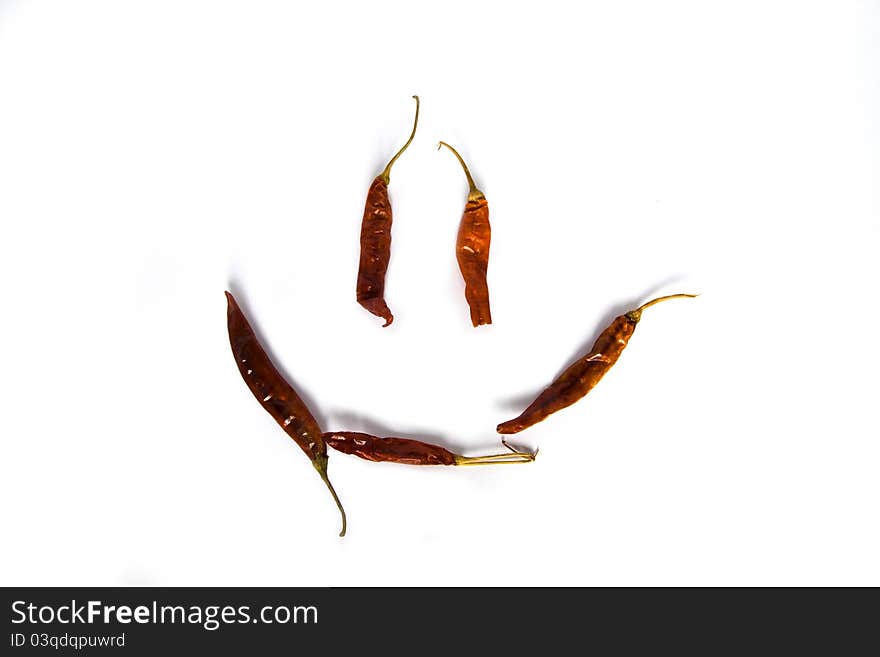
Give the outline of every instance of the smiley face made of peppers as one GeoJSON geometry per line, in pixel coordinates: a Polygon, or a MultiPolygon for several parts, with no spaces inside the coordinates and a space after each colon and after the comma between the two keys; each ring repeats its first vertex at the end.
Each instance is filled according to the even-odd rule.
{"type": "MultiPolygon", "coordinates": [[[[537,454],[517,450],[502,439],[506,452],[472,457],[458,455],[441,446],[409,438],[379,437],[364,433],[344,431],[324,432],[302,398],[273,364],[232,294],[226,292],[228,333],[233,356],[246,385],[260,404],[305,453],[328,488],[341,514],[342,525],[340,537],[346,534],[346,516],[342,505],[328,477],[328,447],[371,461],[418,465],[470,466],[531,463],[537,454]]],[[[591,349],[548,385],[520,415],[497,426],[498,434],[515,434],[584,398],[616,362],[628,343],[646,308],[670,299],[697,296],[692,294],[674,294],[656,298],[615,318],[596,339],[591,349]]],[[[411,137],[374,180],[369,190],[361,230],[361,254],[357,285],[357,300],[366,309],[385,320],[387,327],[394,319],[384,299],[384,281],[390,255],[391,205],[387,194],[391,167],[413,140],[418,122],[419,99],[415,95],[416,113],[411,137]]],[[[486,198],[476,186],[464,161],[455,149],[444,142],[439,143],[453,152],[463,169],[469,185],[469,194],[457,237],[456,254],[474,327],[491,323],[488,288],[486,280],[491,232],[486,198]]]]}

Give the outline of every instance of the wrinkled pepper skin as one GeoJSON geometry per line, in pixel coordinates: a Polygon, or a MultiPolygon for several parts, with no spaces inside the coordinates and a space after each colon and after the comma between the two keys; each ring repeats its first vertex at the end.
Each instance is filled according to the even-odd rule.
{"type": "Polygon", "coordinates": [[[615,363],[626,346],[636,327],[638,321],[628,313],[616,317],[608,327],[599,335],[588,354],[571,365],[554,381],[516,418],[498,425],[497,432],[503,434],[515,434],[545,419],[552,414],[575,403],[589,393],[615,363]]]}
{"type": "Polygon", "coordinates": [[[445,448],[415,440],[394,437],[382,438],[359,432],[331,432],[323,434],[324,441],[331,447],[341,452],[357,456],[363,459],[376,462],[391,462],[412,465],[456,465],[456,455],[445,448]]]}
{"type": "Polygon", "coordinates": [[[276,369],[260,344],[254,332],[233,296],[227,291],[227,320],[230,343],[239,371],[247,386],[260,404],[305,453],[313,462],[327,461],[327,447],[317,422],[305,404],[293,388],[276,369]]]}
{"type": "Polygon", "coordinates": [[[465,296],[470,309],[471,320],[474,327],[492,323],[490,310],[487,274],[491,236],[488,202],[484,197],[480,199],[468,201],[460,223],[456,246],[456,256],[461,273],[465,283],[465,296]]]}
{"type": "Polygon", "coordinates": [[[368,193],[361,227],[360,244],[361,249],[356,294],[358,303],[371,313],[385,320],[384,328],[393,322],[393,316],[384,298],[385,279],[391,253],[391,241],[392,211],[388,193],[388,185],[381,175],[373,180],[368,193]]]}
{"type": "Polygon", "coordinates": [[[328,477],[328,458],[327,447],[318,423],[298,394],[274,366],[258,340],[252,328],[232,295],[226,291],[227,307],[227,322],[230,344],[238,369],[248,388],[264,409],[270,414],[286,433],[306,454],[331,494],[340,512],[342,524],[340,537],[345,536],[347,523],[344,509],[328,477]]]}

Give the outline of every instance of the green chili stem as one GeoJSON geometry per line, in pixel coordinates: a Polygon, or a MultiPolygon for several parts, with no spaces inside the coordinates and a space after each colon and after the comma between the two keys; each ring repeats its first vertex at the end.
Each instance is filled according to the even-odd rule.
{"type": "Polygon", "coordinates": [[[442,141],[438,142],[438,151],[442,145],[443,146],[447,147],[455,156],[458,160],[465,173],[469,187],[468,201],[485,199],[485,196],[482,191],[477,188],[475,184],[468,168],[463,159],[457,151],[457,150],[447,143],[442,141]]]}
{"type": "Polygon", "coordinates": [[[380,178],[384,181],[386,185],[390,183],[390,173],[392,166],[399,157],[407,148],[411,143],[415,135],[418,121],[420,101],[418,95],[413,96],[416,102],[416,109],[414,122],[412,132],[408,140],[392,158],[388,163],[383,171],[380,175],[380,178]]]}

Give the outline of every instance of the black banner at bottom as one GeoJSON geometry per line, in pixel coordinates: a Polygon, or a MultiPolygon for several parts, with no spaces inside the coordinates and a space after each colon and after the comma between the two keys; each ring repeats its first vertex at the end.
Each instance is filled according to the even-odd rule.
{"type": "Polygon", "coordinates": [[[625,652],[666,648],[715,652],[720,649],[785,652],[798,645],[833,653],[866,647],[877,641],[867,636],[877,607],[874,589],[546,589],[368,588],[346,589],[285,588],[10,588],[2,589],[6,632],[3,655],[49,654],[188,654],[205,651],[239,654],[293,654],[299,650],[344,651],[371,648],[410,654],[425,648],[471,653],[480,650],[537,650],[540,654],[597,649],[625,652]]]}

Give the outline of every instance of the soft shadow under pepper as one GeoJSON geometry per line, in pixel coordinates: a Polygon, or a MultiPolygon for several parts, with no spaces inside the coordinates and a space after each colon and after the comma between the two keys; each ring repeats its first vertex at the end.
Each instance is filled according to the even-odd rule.
{"type": "Polygon", "coordinates": [[[356,293],[357,302],[371,313],[385,320],[384,328],[393,322],[393,316],[384,298],[385,278],[390,259],[391,245],[392,210],[388,193],[391,169],[394,163],[412,142],[417,128],[419,109],[419,96],[412,96],[416,101],[416,110],[412,132],[407,142],[390,160],[381,174],[374,179],[368,192],[361,228],[360,243],[361,248],[356,293]]]}
{"type": "Polygon", "coordinates": [[[691,294],[674,294],[657,298],[644,304],[638,308],[617,317],[611,323],[599,336],[588,353],[570,366],[537,397],[518,417],[498,425],[497,432],[503,434],[513,434],[523,430],[545,419],[550,415],[573,404],[589,393],[618,359],[632,335],[644,309],[666,300],[677,298],[692,298],[698,296],[691,294]]]}
{"type": "Polygon", "coordinates": [[[306,454],[330,491],[341,513],[342,525],[340,536],[344,536],[346,531],[346,516],[340,501],[328,477],[327,470],[328,459],[327,446],[317,422],[295,390],[275,368],[233,296],[226,291],[228,305],[227,320],[230,343],[239,371],[248,387],[260,404],[306,454]]]}
{"type": "Polygon", "coordinates": [[[441,141],[437,147],[445,146],[455,155],[464,171],[469,187],[468,199],[458,230],[456,246],[456,257],[465,285],[465,296],[470,308],[471,320],[474,327],[492,323],[490,308],[487,275],[491,235],[488,202],[482,191],[477,188],[463,159],[453,147],[441,141]]]}
{"type": "Polygon", "coordinates": [[[502,442],[510,451],[506,453],[473,457],[460,456],[443,447],[411,439],[391,437],[381,438],[366,433],[341,431],[325,433],[323,437],[328,446],[344,453],[355,455],[363,459],[378,462],[391,462],[412,465],[481,465],[515,463],[525,463],[534,461],[536,453],[519,452],[503,441],[502,442]]]}

